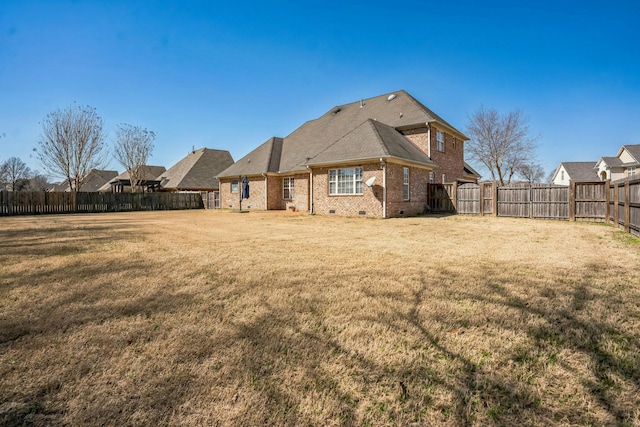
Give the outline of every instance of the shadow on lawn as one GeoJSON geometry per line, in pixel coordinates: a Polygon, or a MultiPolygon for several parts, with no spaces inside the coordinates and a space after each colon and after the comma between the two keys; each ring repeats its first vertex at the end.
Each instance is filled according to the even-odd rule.
{"type": "Polygon", "coordinates": [[[187,368],[178,364],[138,383],[148,391],[135,390],[132,386],[122,386],[122,382],[133,382],[132,378],[114,378],[110,384],[95,384],[95,389],[105,391],[102,396],[85,383],[106,374],[116,374],[110,370],[136,349],[162,337],[151,317],[178,312],[193,304],[193,296],[170,286],[157,286],[147,293],[126,297],[126,284],[112,280],[113,274],[125,279],[143,276],[152,263],[137,257],[121,259],[114,263],[109,257],[88,261],[76,255],[94,251],[104,243],[112,245],[142,237],[134,232],[130,222],[125,222],[119,227],[86,225],[79,228],[48,228],[26,233],[3,230],[1,234],[0,257],[4,259],[26,257],[73,256],[56,266],[9,272],[0,277],[0,294],[4,300],[0,321],[0,377],[4,379],[0,392],[0,424],[4,426],[43,425],[57,425],[69,423],[69,401],[80,400],[84,409],[77,412],[72,424],[114,423],[118,424],[161,423],[191,394],[188,390],[191,374],[187,368]],[[132,330],[117,327],[129,322],[140,325],[132,330]],[[78,395],[75,388],[83,384],[84,395],[78,395]],[[134,420],[138,413],[143,413],[138,422],[134,420]]]}
{"type": "MultiPolygon", "coordinates": [[[[349,298],[367,297],[380,304],[399,302],[400,310],[358,311],[327,315],[331,300],[319,294],[296,295],[291,306],[260,305],[255,316],[225,308],[257,291],[259,284],[237,285],[229,296],[214,288],[206,305],[199,297],[166,287],[142,296],[119,300],[109,289],[108,271],[134,275],[140,272],[140,261],[132,259],[113,264],[108,261],[72,264],[74,273],[89,280],[83,286],[64,292],[52,303],[43,305],[35,318],[29,308],[33,301],[23,301],[12,316],[0,316],[0,357],[16,346],[20,351],[36,353],[50,351],[48,337],[64,341],[66,333],[110,321],[135,323],[136,329],[93,338],[85,343],[84,360],[57,361],[62,371],[11,394],[0,393],[0,423],[6,426],[64,424],[70,410],[64,398],[73,398],[80,407],[71,421],[79,424],[156,425],[180,422],[258,425],[386,424],[405,425],[410,423],[518,425],[638,423],[637,394],[628,393],[634,401],[625,400],[624,390],[640,389],[640,339],[617,321],[634,316],[634,288],[622,282],[614,289],[601,285],[621,272],[606,266],[589,266],[582,277],[568,277],[556,289],[537,280],[535,270],[515,283],[505,283],[500,266],[484,265],[467,278],[444,269],[406,292],[370,291],[364,283],[349,298]],[[557,363],[576,385],[577,397],[551,390],[552,398],[570,400],[553,406],[536,380],[541,378],[559,388],[561,378],[548,378],[544,366],[557,363]],[[150,360],[139,363],[143,373],[114,371],[112,363],[123,359],[123,353],[141,357],[148,351],[162,360],[159,365],[150,360]],[[498,332],[519,337],[521,344],[503,349],[466,348],[464,343],[491,341],[498,332]],[[180,312],[195,313],[175,335],[156,327],[154,319],[180,312]],[[394,347],[368,352],[365,347],[376,340],[375,328],[392,331],[394,347]],[[354,347],[342,329],[362,323],[363,348],[354,347]],[[79,396],[69,389],[81,382],[88,395],[79,396]],[[575,360],[563,360],[568,353],[588,362],[578,367],[575,360]],[[598,405],[598,414],[582,410],[591,404],[598,405]],[[86,387],[93,380],[100,393],[86,387]],[[448,307],[438,312],[437,299],[448,307]],[[73,377],[68,385],[63,375],[73,377]],[[400,356],[387,358],[392,351],[400,356]]],[[[67,266],[58,271],[29,271],[0,280],[38,284],[53,276],[59,276],[67,266]]],[[[322,280],[341,286],[348,275],[339,272],[322,280]]],[[[23,255],[40,255],[43,239],[27,248],[23,255]]],[[[0,374],[16,376],[11,367],[0,367],[0,374]]],[[[387,272],[380,267],[371,277],[383,277],[387,272]]],[[[23,375],[32,375],[33,364],[27,364],[23,375]]],[[[79,237],[84,243],[91,244],[91,237],[79,237]]],[[[296,287],[315,286],[301,281],[296,287]]]]}

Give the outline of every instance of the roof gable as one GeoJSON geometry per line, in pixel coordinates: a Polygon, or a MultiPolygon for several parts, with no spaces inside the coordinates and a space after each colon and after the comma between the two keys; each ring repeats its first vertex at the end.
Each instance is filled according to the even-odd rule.
{"type": "Polygon", "coordinates": [[[433,164],[426,154],[405,137],[393,128],[387,125],[368,118],[356,128],[348,133],[316,156],[309,160],[306,164],[314,165],[379,158],[386,158],[393,157],[405,160],[429,165],[433,164]]]}
{"type": "Polygon", "coordinates": [[[280,168],[280,157],[282,149],[282,138],[272,137],[255,149],[218,174],[219,177],[223,177],[247,175],[257,175],[272,172],[278,172],[280,168]]]}
{"type": "Polygon", "coordinates": [[[191,190],[219,188],[219,184],[216,175],[223,170],[233,164],[233,160],[229,152],[225,150],[218,150],[203,148],[192,152],[158,177],[163,188],[179,190],[182,189],[193,189],[191,190]]]}
{"type": "Polygon", "coordinates": [[[617,158],[620,158],[622,163],[640,163],[640,143],[635,145],[623,145],[620,149],[617,154],[617,158]],[[624,161],[621,157],[631,158],[633,162],[624,161]],[[623,154],[627,154],[627,156],[623,156],[623,154]]]}
{"type": "Polygon", "coordinates": [[[595,166],[596,166],[596,162],[562,162],[560,165],[562,166],[572,180],[590,180],[599,179],[595,166]]]}

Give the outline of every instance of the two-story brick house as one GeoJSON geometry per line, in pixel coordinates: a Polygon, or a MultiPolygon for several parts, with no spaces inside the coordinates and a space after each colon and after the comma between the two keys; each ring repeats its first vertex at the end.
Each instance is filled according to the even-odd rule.
{"type": "Polygon", "coordinates": [[[242,201],[242,209],[293,209],[312,213],[385,218],[423,213],[427,202],[427,184],[468,180],[480,178],[464,161],[464,143],[467,137],[403,90],[335,107],[320,117],[305,123],[285,138],[273,137],[219,174],[221,207],[238,209],[240,204],[242,180],[245,176],[249,179],[250,197],[242,201]]]}

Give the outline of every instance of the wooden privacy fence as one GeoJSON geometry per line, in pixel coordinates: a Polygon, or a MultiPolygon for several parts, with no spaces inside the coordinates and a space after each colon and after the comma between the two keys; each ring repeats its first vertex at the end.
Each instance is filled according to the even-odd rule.
{"type": "Polygon", "coordinates": [[[569,186],[560,186],[545,184],[498,186],[491,182],[456,184],[429,184],[429,207],[432,212],[453,212],[461,214],[494,215],[499,216],[544,219],[557,219],[578,221],[611,222],[631,233],[640,234],[640,180],[615,183],[608,181],[578,182],[572,180],[569,186]]]}
{"type": "Polygon", "coordinates": [[[89,213],[135,211],[201,209],[205,206],[200,193],[129,193],[67,192],[0,192],[0,216],[42,214],[75,213],[89,213]]]}
{"type": "Polygon", "coordinates": [[[640,179],[636,180],[620,183],[610,183],[608,189],[609,201],[609,207],[607,216],[608,221],[627,231],[636,235],[640,235],[640,179]]]}

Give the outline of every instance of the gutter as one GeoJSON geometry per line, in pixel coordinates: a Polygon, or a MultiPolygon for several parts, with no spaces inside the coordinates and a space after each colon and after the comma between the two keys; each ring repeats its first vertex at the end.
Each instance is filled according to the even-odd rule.
{"type": "Polygon", "coordinates": [[[386,175],[386,162],[382,159],[384,158],[380,158],[380,164],[382,165],[383,173],[383,207],[382,218],[386,220],[386,215],[387,207],[386,209],[387,201],[387,196],[386,175]]]}
{"type": "Polygon", "coordinates": [[[264,177],[265,188],[264,193],[264,199],[265,205],[264,207],[265,211],[268,210],[268,185],[266,172],[261,175],[264,177]]]}
{"type": "Polygon", "coordinates": [[[314,210],[313,193],[313,173],[311,168],[308,165],[306,166],[309,172],[309,204],[308,208],[309,212],[309,215],[313,215],[315,214],[314,210]]]}

